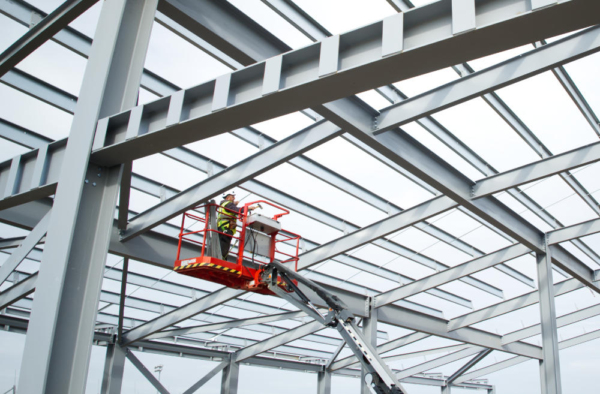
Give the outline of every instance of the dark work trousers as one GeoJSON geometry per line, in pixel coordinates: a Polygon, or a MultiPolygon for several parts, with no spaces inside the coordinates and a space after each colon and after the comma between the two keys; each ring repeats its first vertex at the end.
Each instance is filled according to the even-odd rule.
{"type": "Polygon", "coordinates": [[[220,246],[223,257],[223,260],[226,260],[227,255],[228,255],[231,244],[233,238],[232,237],[234,234],[232,230],[228,227],[222,226],[223,227],[219,227],[219,231],[229,235],[219,234],[220,246]]]}

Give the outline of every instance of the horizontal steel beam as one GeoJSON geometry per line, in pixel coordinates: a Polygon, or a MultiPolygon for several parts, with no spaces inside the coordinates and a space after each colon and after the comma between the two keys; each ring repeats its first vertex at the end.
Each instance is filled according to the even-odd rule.
{"type": "Polygon", "coordinates": [[[6,289],[0,293],[0,310],[1,310],[14,303],[26,297],[35,291],[35,287],[37,280],[37,273],[17,283],[13,284],[10,288],[6,289]]]}
{"type": "Polygon", "coordinates": [[[40,241],[45,235],[49,224],[51,212],[48,212],[39,222],[27,236],[18,248],[17,247],[0,268],[0,284],[6,280],[9,276],[27,256],[31,251],[40,241]]]}
{"type": "Polygon", "coordinates": [[[281,334],[272,337],[239,350],[232,355],[232,361],[239,362],[292,341],[299,339],[320,330],[325,328],[321,322],[313,321],[289,330],[281,334]]]}
{"type": "Polygon", "coordinates": [[[600,232],[600,219],[594,219],[589,221],[588,221],[571,226],[555,230],[547,233],[548,244],[556,244],[564,242],[594,234],[600,232]]]}
{"type": "MultiPolygon", "coordinates": [[[[456,317],[450,320],[448,324],[448,331],[452,331],[461,328],[469,326],[521,309],[539,302],[539,292],[536,290],[508,300],[495,304],[489,306],[467,314],[456,317]]],[[[555,297],[583,288],[585,286],[576,279],[569,279],[554,285],[554,293],[555,297]]]]}
{"type": "Polygon", "coordinates": [[[441,86],[428,92],[404,101],[381,111],[374,129],[374,134],[380,134],[458,104],[546,71],[565,63],[576,60],[599,51],[600,47],[600,27],[593,27],[576,34],[508,60],[486,69],[441,86]]]}
{"type": "MultiPolygon", "coordinates": [[[[341,35],[330,37],[323,41],[267,60],[216,79],[126,112],[100,120],[92,160],[101,165],[111,166],[139,158],[264,120],[380,86],[534,41],[539,38],[563,33],[599,23],[600,5],[592,0],[575,0],[534,12],[528,12],[528,0],[511,0],[512,7],[501,7],[509,0],[490,0],[480,11],[486,14],[486,26],[455,36],[442,26],[450,27],[452,23],[450,0],[441,0],[405,13],[399,27],[404,29],[404,38],[401,42],[393,29],[384,29],[383,25],[398,23],[399,15],[341,35]],[[508,27],[512,30],[511,36],[500,34],[508,27]],[[388,48],[396,48],[387,53],[388,48]]],[[[567,58],[572,60],[590,52],[582,51],[577,55],[567,58]]],[[[546,50],[556,47],[552,44],[539,50],[546,50]]],[[[578,44],[586,48],[584,40],[578,44]]]]}
{"type": "Polygon", "coordinates": [[[127,345],[143,339],[156,332],[180,322],[209,309],[221,303],[232,299],[244,293],[244,291],[230,288],[223,288],[198,300],[189,303],[165,315],[159,317],[133,329],[124,333],[122,345],[127,345]]]}
{"type": "Polygon", "coordinates": [[[307,316],[303,311],[295,311],[278,314],[262,316],[245,319],[237,319],[218,323],[206,324],[202,325],[161,331],[147,337],[148,340],[169,337],[190,335],[195,333],[212,331],[224,329],[228,329],[250,325],[259,324],[307,316]]]}
{"type": "MultiPolygon", "coordinates": [[[[429,337],[431,335],[417,332],[416,333],[412,333],[394,340],[388,342],[381,345],[377,346],[377,351],[380,355],[386,352],[397,349],[401,347],[421,340],[429,337]]],[[[359,362],[355,355],[351,355],[346,357],[339,360],[335,361],[331,364],[329,369],[333,371],[341,369],[346,368],[354,364],[359,362]]]]}
{"type": "Polygon", "coordinates": [[[437,287],[465,276],[470,275],[504,262],[514,259],[530,252],[528,248],[520,244],[516,244],[502,249],[484,256],[458,265],[436,274],[423,278],[411,283],[378,295],[374,297],[376,308],[414,295],[429,289],[437,287]]]}
{"type": "Polygon", "coordinates": [[[215,175],[162,202],[143,212],[131,220],[122,236],[122,240],[126,241],[176,216],[205,202],[223,192],[241,184],[273,168],[278,165],[342,134],[342,130],[328,122],[320,122],[312,125],[231,166],[215,175]]]}
{"type": "MultiPolygon", "coordinates": [[[[529,359],[520,356],[518,357],[514,357],[468,373],[462,376],[455,381],[455,385],[461,383],[484,376],[488,375],[506,368],[528,361],[529,359]]],[[[592,332],[566,340],[559,342],[559,350],[561,350],[600,338],[600,329],[592,332]]]]}
{"type": "Polygon", "coordinates": [[[302,270],[358,247],[410,226],[456,207],[458,205],[448,197],[443,196],[428,201],[375,223],[302,254],[298,263],[298,270],[302,270]]]}
{"type": "Polygon", "coordinates": [[[600,294],[600,288],[596,282],[595,284],[596,279],[594,270],[590,268],[562,247],[558,245],[553,245],[548,247],[550,247],[552,255],[552,263],[556,265],[563,270],[584,284],[592,290],[600,294]]]}
{"type": "Polygon", "coordinates": [[[502,191],[570,170],[586,165],[591,164],[600,160],[600,143],[594,143],[589,145],[550,157],[546,159],[529,164],[501,173],[485,178],[476,182],[472,189],[473,198],[478,198],[491,195],[502,191]]]}
{"type": "Polygon", "coordinates": [[[43,19],[34,24],[32,19],[32,25],[28,31],[3,52],[0,55],[0,77],[19,63],[61,30],[95,4],[99,0],[72,0],[66,1],[56,8],[53,12],[43,19]]]}

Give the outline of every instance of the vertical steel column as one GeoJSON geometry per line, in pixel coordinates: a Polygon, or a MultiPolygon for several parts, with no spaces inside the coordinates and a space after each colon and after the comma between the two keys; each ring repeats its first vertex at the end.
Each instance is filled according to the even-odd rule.
{"type": "MultiPolygon", "coordinates": [[[[363,329],[363,333],[365,337],[365,340],[369,342],[375,350],[377,347],[377,310],[374,306],[374,301],[372,297],[368,297],[366,301],[367,304],[366,307],[368,311],[367,317],[364,318],[362,322],[363,329]]],[[[361,394],[370,394],[371,390],[365,381],[366,370],[363,367],[361,370],[361,394]]]]}
{"type": "Polygon", "coordinates": [[[330,370],[325,369],[324,371],[318,372],[317,379],[317,393],[320,394],[331,394],[331,378],[332,374],[330,370]]]}
{"type": "Polygon", "coordinates": [[[451,394],[451,386],[449,385],[445,385],[447,386],[442,386],[441,389],[441,393],[444,394],[451,394]]]}
{"type": "Polygon", "coordinates": [[[546,253],[536,253],[539,293],[539,300],[541,319],[543,358],[540,365],[542,394],[562,394],[559,358],[558,340],[552,271],[552,267],[550,251],[546,241],[546,253]]]}
{"type": "Polygon", "coordinates": [[[101,394],[121,394],[122,381],[124,373],[124,369],[126,356],[126,350],[122,348],[117,344],[110,344],[107,348],[106,358],[103,378],[101,390],[101,394]]]}
{"type": "Polygon", "coordinates": [[[221,394],[237,394],[238,387],[239,369],[239,362],[231,361],[229,365],[223,369],[222,375],[221,394]]]}
{"type": "Polygon", "coordinates": [[[85,392],[85,388],[95,322],[104,268],[120,179],[120,168],[107,169],[88,164],[98,119],[118,112],[135,104],[157,3],[157,0],[141,1],[129,0],[104,0],[103,5],[74,116],[53,206],[24,352],[20,377],[20,391],[33,394],[77,394],[85,392]]]}

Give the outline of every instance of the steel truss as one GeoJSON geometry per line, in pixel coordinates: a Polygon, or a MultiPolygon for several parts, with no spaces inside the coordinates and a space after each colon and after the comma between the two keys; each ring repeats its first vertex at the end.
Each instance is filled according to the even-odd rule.
{"type": "MultiPolygon", "coordinates": [[[[169,392],[135,356],[136,350],[218,360],[218,364],[185,392],[191,394],[216,375],[222,374],[222,393],[237,393],[239,369],[243,363],[315,372],[320,394],[331,392],[331,375],[360,376],[354,356],[339,358],[346,342],[294,307],[277,308],[244,298],[243,292],[226,288],[211,292],[128,271],[129,259],[170,269],[177,245],[176,230],[168,220],[236,185],[344,233],[337,239],[319,246],[307,233],[306,248],[299,262],[300,271],[341,298],[363,322],[363,334],[386,362],[447,351],[451,353],[393,373],[400,382],[439,386],[444,394],[456,386],[494,392],[494,387],[475,379],[534,358],[540,361],[542,393],[561,393],[559,350],[598,338],[599,331],[560,341],[556,329],[599,315],[598,305],[556,317],[554,298],[585,287],[600,293],[600,271],[583,263],[563,246],[577,249],[600,266],[600,257],[580,238],[600,232],[600,219],[565,227],[518,188],[522,185],[558,174],[597,215],[600,206],[569,171],[600,161],[600,142],[554,156],[493,91],[551,69],[595,132],[600,135],[598,119],[562,65],[600,50],[600,3],[592,0],[491,0],[486,2],[442,0],[417,8],[406,0],[387,0],[399,14],[348,33],[334,36],[290,0],[261,0],[315,43],[295,51],[227,2],[200,0],[105,0],[94,42],[67,25],[96,1],[68,1],[48,16],[21,0],[0,0],[0,12],[22,25],[40,21],[0,56],[0,82],[75,116],[69,140],[55,141],[0,118],[0,136],[32,150],[0,165],[0,222],[31,230],[26,237],[2,240],[0,249],[12,252],[0,268],[0,281],[11,285],[0,293],[0,326],[27,335],[19,388],[30,393],[83,393],[92,343],[108,346],[102,393],[120,393],[125,361],[129,360],[162,394],[169,392]],[[429,115],[480,96],[527,142],[542,160],[501,174],[429,115]],[[336,137],[343,138],[431,193],[435,197],[409,209],[400,208],[302,154],[336,137]],[[233,73],[185,90],[142,68],[154,20],[231,68],[233,73]],[[387,214],[385,218],[364,228],[253,179],[284,161],[387,214]],[[80,96],[74,97],[13,67],[50,38],[89,60],[80,96]],[[502,290],[470,275],[492,267],[521,283],[536,288],[535,281],[504,263],[526,254],[535,254],[539,289],[473,312],[471,300],[438,287],[457,280],[502,299],[502,290]],[[461,210],[513,244],[488,255],[426,221],[453,208],[461,210]],[[131,161],[157,152],[207,174],[207,179],[182,192],[131,172],[131,161]],[[388,235],[412,226],[473,257],[453,268],[410,250],[388,235]],[[229,167],[180,146],[226,132],[260,149],[257,153],[229,167]],[[483,178],[474,183],[398,127],[414,120],[483,174],[483,178]],[[437,271],[417,280],[353,256],[350,252],[367,243],[437,271]],[[539,303],[542,323],[502,335],[476,329],[471,325],[539,303]],[[400,283],[397,288],[384,292],[320,273],[317,264],[330,260],[400,283]],[[270,139],[248,125],[299,110],[316,122],[282,141],[270,139]],[[390,83],[451,66],[462,78],[410,99],[390,83]],[[532,51],[476,73],[466,61],[533,42],[532,51]],[[192,299],[183,306],[161,304],[126,294],[127,283],[192,299]],[[504,190],[555,230],[544,233],[493,197],[504,190]],[[472,311],[447,321],[440,310],[406,299],[423,292],[472,311]],[[433,336],[452,339],[456,345],[390,355],[385,354],[433,336]],[[159,198],[161,202],[143,213],[130,212],[128,202],[131,189],[159,198]],[[379,112],[351,95],[373,88],[392,104],[379,112]],[[257,312],[259,317],[238,319],[210,310],[218,305],[257,312]],[[464,358],[464,365],[449,377],[425,375],[427,371],[464,358]],[[477,369],[476,365],[494,350],[515,354],[513,358],[477,369]],[[405,328],[413,332],[391,341],[377,322],[405,328]],[[135,106],[139,86],[162,98],[148,104],[135,106]],[[255,341],[226,331],[237,327],[271,336],[255,341]],[[104,268],[107,252],[124,258],[124,269],[104,268]],[[102,279],[121,282],[121,294],[101,290],[102,279]],[[40,262],[40,272],[26,272],[18,267],[26,259],[40,262]],[[132,319],[126,309],[155,313],[155,319],[132,319]],[[586,29],[548,45],[543,39],[579,29],[586,29]],[[542,333],[541,347],[522,341],[542,333]],[[567,279],[553,284],[553,269],[567,279]],[[292,322],[291,330],[269,323],[292,322]],[[117,219],[113,216],[120,189],[117,219]],[[218,343],[209,341],[220,330],[218,343]],[[45,242],[44,254],[35,246],[45,242]]],[[[315,306],[326,307],[317,296],[304,289],[315,306]]]]}

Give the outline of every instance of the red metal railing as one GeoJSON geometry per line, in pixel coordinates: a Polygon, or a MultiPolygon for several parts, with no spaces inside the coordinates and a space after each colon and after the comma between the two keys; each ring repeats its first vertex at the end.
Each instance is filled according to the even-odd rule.
{"type": "MultiPolygon", "coordinates": [[[[200,257],[207,256],[207,241],[209,232],[214,233],[213,242],[219,242],[219,235],[233,238],[230,245],[229,255],[235,256],[239,271],[241,276],[243,271],[243,263],[244,259],[260,264],[266,264],[275,260],[284,263],[293,262],[296,270],[300,245],[300,236],[286,230],[279,231],[271,235],[272,241],[267,261],[263,261],[254,254],[245,250],[248,218],[250,217],[249,206],[263,204],[268,205],[280,211],[271,218],[277,220],[290,212],[283,208],[264,200],[260,200],[247,203],[237,213],[217,204],[205,204],[197,207],[183,214],[180,230],[177,254],[177,261],[181,256],[181,247],[184,240],[201,246],[200,257]],[[214,222],[218,222],[218,213],[219,209],[225,210],[236,219],[236,232],[232,235],[209,227],[211,211],[211,207],[215,207],[214,213],[217,217],[214,222]],[[285,244],[293,249],[286,253],[281,247],[285,244]],[[197,224],[201,224],[201,228],[192,232],[191,228],[197,224]],[[186,229],[186,221],[192,224],[186,229]],[[203,216],[196,211],[204,212],[203,216]]],[[[210,256],[220,259],[223,256],[210,256]]]]}

